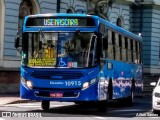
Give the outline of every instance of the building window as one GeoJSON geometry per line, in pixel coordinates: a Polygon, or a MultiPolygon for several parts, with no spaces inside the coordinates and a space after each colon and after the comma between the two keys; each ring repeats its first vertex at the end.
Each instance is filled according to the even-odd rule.
{"type": "Polygon", "coordinates": [[[67,9],[66,13],[75,13],[75,12],[74,8],[71,8],[67,9]]]}
{"type": "Polygon", "coordinates": [[[160,40],[159,42],[159,62],[160,60],[160,40]]]}
{"type": "Polygon", "coordinates": [[[117,26],[122,27],[123,27],[123,24],[121,18],[118,18],[117,20],[117,24],[116,22],[117,26]]]}
{"type": "Polygon", "coordinates": [[[23,24],[24,18],[25,16],[33,14],[33,8],[32,4],[30,0],[23,0],[21,4],[20,3],[19,14],[19,21],[18,28],[21,28],[23,24]]]}

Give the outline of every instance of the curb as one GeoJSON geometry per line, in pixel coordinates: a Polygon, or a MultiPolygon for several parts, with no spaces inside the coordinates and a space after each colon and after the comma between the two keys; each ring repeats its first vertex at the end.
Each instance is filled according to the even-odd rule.
{"type": "Polygon", "coordinates": [[[0,94],[0,105],[14,104],[23,103],[37,102],[40,102],[38,100],[34,100],[24,99],[20,98],[20,97],[18,93],[8,93],[6,94],[0,94]]]}
{"type": "Polygon", "coordinates": [[[13,101],[5,104],[13,104],[24,103],[28,103],[39,102],[41,101],[35,100],[15,100],[17,101],[13,101]]]}

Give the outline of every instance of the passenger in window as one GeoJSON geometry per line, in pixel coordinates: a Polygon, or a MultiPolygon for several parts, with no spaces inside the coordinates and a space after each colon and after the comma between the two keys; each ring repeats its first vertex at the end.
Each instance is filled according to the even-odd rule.
{"type": "Polygon", "coordinates": [[[54,58],[55,56],[55,54],[54,45],[53,45],[51,40],[47,40],[47,43],[44,47],[44,57],[47,58],[54,58]]]}

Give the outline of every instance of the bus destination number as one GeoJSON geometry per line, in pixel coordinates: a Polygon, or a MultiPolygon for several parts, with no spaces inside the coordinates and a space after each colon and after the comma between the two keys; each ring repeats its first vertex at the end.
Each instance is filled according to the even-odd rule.
{"type": "Polygon", "coordinates": [[[81,86],[81,81],[65,81],[65,85],[68,86],[81,86]]]}

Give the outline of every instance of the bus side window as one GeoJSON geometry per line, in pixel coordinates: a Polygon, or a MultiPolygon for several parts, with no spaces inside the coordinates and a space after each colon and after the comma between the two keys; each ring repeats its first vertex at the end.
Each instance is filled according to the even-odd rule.
{"type": "Polygon", "coordinates": [[[125,44],[126,41],[124,36],[122,36],[122,49],[121,50],[122,54],[121,52],[122,56],[122,61],[127,61],[126,48],[125,49],[126,45],[125,47],[126,43],[125,44]]]}
{"type": "Polygon", "coordinates": [[[120,57],[121,56],[120,53],[120,47],[119,42],[120,38],[119,40],[119,34],[117,33],[115,33],[115,59],[119,61],[121,60],[120,57]]]}
{"type": "Polygon", "coordinates": [[[106,37],[102,37],[102,58],[107,58],[107,54],[108,42],[108,38],[106,37]]]}
{"type": "Polygon", "coordinates": [[[134,63],[133,54],[133,40],[131,38],[130,40],[131,52],[131,62],[134,63]]]}
{"type": "Polygon", "coordinates": [[[133,63],[137,63],[136,48],[136,42],[137,41],[133,40],[133,63]]]}
{"type": "Polygon", "coordinates": [[[126,57],[126,61],[128,61],[128,39],[129,38],[125,37],[125,45],[126,57]]]}
{"type": "Polygon", "coordinates": [[[116,41],[115,36],[115,32],[112,31],[112,39],[113,51],[113,59],[116,59],[116,52],[115,39],[116,41]]]}
{"type": "Polygon", "coordinates": [[[108,30],[108,52],[107,50],[108,54],[108,58],[110,59],[114,59],[114,51],[113,50],[114,48],[112,40],[112,31],[110,30],[108,30]]]}
{"type": "Polygon", "coordinates": [[[109,60],[110,59],[114,59],[112,58],[113,54],[112,56],[113,49],[112,40],[112,31],[110,30],[108,30],[108,48],[107,52],[109,60]]]}
{"type": "Polygon", "coordinates": [[[119,44],[120,56],[120,60],[122,60],[122,37],[119,33],[119,44]]]}
{"type": "Polygon", "coordinates": [[[101,48],[100,46],[101,50],[101,58],[107,58],[107,54],[108,42],[108,29],[105,25],[101,24],[100,23],[100,28],[99,29],[101,36],[101,48]]]}
{"type": "Polygon", "coordinates": [[[139,64],[139,60],[138,53],[138,43],[140,42],[136,41],[135,40],[135,45],[136,57],[136,63],[139,64]]]}
{"type": "Polygon", "coordinates": [[[139,51],[139,63],[142,63],[142,43],[139,42],[138,46],[139,44],[139,49],[138,47],[139,51]]]}
{"type": "Polygon", "coordinates": [[[131,39],[128,38],[128,56],[127,54],[128,58],[128,62],[131,63],[132,62],[132,58],[131,47],[131,39]]]}
{"type": "Polygon", "coordinates": [[[137,45],[137,57],[139,65],[141,62],[140,58],[141,60],[141,58],[140,54],[141,55],[140,51],[141,53],[140,48],[140,42],[138,42],[137,45]]]}

